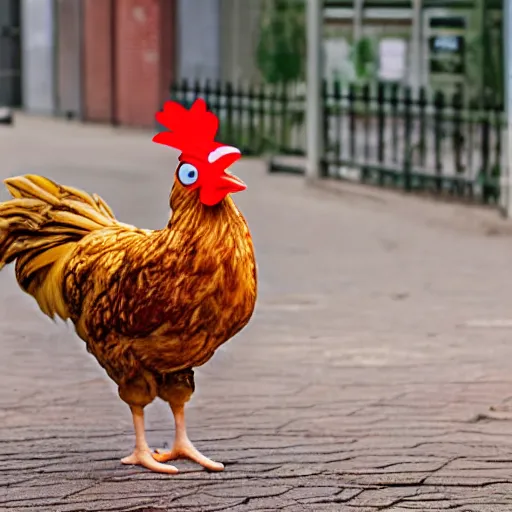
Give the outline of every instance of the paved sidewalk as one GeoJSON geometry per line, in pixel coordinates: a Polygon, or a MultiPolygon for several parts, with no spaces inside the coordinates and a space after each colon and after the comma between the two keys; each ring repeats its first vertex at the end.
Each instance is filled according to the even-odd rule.
{"type": "MultiPolygon", "coordinates": [[[[250,187],[236,198],[253,230],[260,270],[260,297],[253,323],[197,372],[197,390],[189,409],[190,434],[200,449],[228,466],[223,474],[209,474],[186,462],[176,463],[184,471],[176,476],[162,476],[119,464],[119,459],[131,451],[133,439],[130,414],[111,383],[69,327],[51,324],[37,309],[33,301],[16,288],[11,270],[0,273],[0,510],[9,512],[156,511],[336,511],[351,512],[439,510],[510,512],[512,508],[512,422],[483,419],[480,415],[512,395],[512,236],[502,233],[494,214],[360,189],[338,193],[306,188],[299,177],[266,175],[263,163],[248,159],[236,169],[250,187]]],[[[15,129],[0,127],[0,178],[31,171],[102,194],[122,220],[153,229],[165,225],[168,213],[168,196],[175,160],[171,150],[150,143],[151,135],[21,117],[15,129]]],[[[148,408],[149,441],[155,447],[172,440],[172,417],[163,402],[148,408]]]]}

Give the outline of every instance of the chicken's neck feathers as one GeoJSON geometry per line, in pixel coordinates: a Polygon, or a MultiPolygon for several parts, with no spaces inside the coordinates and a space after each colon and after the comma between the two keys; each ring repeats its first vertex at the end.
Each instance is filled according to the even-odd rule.
{"type": "Polygon", "coordinates": [[[198,193],[178,189],[176,185],[171,193],[170,202],[172,213],[166,229],[168,236],[175,232],[179,232],[181,236],[200,237],[217,237],[222,238],[230,233],[234,234],[247,229],[245,220],[232,199],[229,195],[216,206],[204,206],[199,200],[198,193]]]}

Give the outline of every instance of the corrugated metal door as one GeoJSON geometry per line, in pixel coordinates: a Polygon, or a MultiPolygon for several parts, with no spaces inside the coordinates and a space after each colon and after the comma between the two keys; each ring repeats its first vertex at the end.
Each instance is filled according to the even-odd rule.
{"type": "Polygon", "coordinates": [[[0,0],[0,106],[17,107],[21,106],[21,59],[20,36],[20,12],[18,0],[0,0]]]}
{"type": "Polygon", "coordinates": [[[56,94],[55,81],[55,37],[54,0],[22,0],[22,79],[23,105],[28,112],[39,114],[54,114],[56,94]]]}
{"type": "Polygon", "coordinates": [[[58,60],[57,65],[58,73],[57,112],[70,118],[82,118],[82,54],[81,47],[82,31],[81,0],[57,0],[57,8],[58,60]]]}

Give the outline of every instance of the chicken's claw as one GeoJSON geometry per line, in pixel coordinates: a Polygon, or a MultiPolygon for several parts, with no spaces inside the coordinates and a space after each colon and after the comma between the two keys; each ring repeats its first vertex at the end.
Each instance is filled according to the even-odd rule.
{"type": "Polygon", "coordinates": [[[219,472],[224,470],[224,464],[216,462],[206,457],[197,450],[190,441],[186,440],[186,441],[176,443],[171,451],[156,450],[151,456],[157,461],[162,463],[179,459],[189,459],[199,464],[208,470],[212,471],[219,472]]]}
{"type": "Polygon", "coordinates": [[[128,465],[139,465],[144,467],[152,471],[161,473],[172,474],[178,474],[178,469],[174,466],[161,463],[154,458],[153,455],[149,449],[146,450],[135,450],[131,455],[121,459],[121,463],[128,465]]]}

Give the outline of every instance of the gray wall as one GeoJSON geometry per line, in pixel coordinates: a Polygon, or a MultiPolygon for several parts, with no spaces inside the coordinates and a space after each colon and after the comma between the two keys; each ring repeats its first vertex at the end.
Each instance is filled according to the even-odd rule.
{"type": "Polygon", "coordinates": [[[54,39],[55,28],[54,5],[53,0],[22,0],[22,84],[24,108],[32,113],[53,115],[55,109],[55,48],[54,39]]]}
{"type": "Polygon", "coordinates": [[[203,80],[207,78],[214,80],[220,78],[220,30],[219,23],[220,11],[219,0],[177,0],[177,38],[178,42],[177,55],[177,78],[182,78],[203,80]]]}
{"type": "Polygon", "coordinates": [[[58,84],[57,103],[56,107],[59,114],[77,118],[82,118],[82,8],[82,0],[57,0],[58,36],[58,84]]]}
{"type": "Polygon", "coordinates": [[[220,0],[221,7],[220,12],[221,53],[222,57],[221,64],[221,76],[223,80],[238,81],[254,81],[259,79],[260,75],[257,68],[255,58],[257,45],[259,40],[261,15],[264,0],[220,0]]]}

